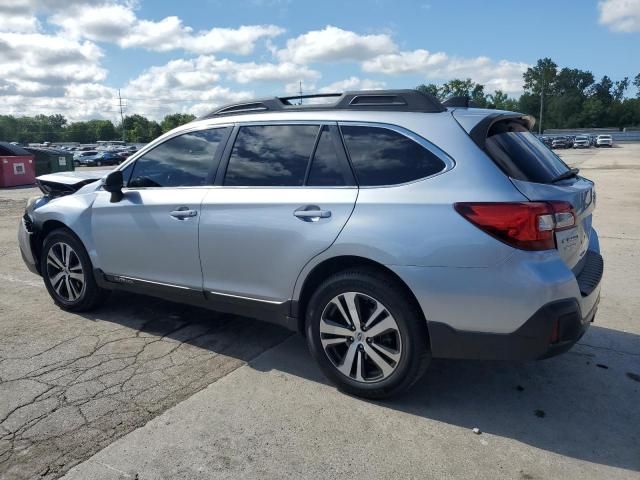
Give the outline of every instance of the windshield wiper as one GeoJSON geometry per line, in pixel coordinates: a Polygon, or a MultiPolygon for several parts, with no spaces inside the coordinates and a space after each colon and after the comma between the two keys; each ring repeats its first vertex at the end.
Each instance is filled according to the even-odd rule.
{"type": "Polygon", "coordinates": [[[552,179],[550,183],[555,183],[562,180],[574,177],[579,173],[579,169],[577,168],[570,168],[570,169],[566,171],[552,179]]]}

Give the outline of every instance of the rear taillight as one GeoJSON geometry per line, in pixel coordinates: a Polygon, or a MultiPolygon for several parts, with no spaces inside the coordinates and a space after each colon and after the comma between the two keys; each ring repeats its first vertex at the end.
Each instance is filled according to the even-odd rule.
{"type": "Polygon", "coordinates": [[[455,210],[472,223],[484,231],[507,244],[523,250],[546,250],[556,248],[554,232],[573,227],[575,223],[575,215],[571,204],[567,202],[555,201],[549,202],[477,203],[454,203],[455,210]]]}

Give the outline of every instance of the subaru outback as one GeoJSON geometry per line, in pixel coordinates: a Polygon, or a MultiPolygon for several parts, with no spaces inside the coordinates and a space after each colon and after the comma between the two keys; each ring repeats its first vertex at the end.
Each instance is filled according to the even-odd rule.
{"type": "Polygon", "coordinates": [[[346,92],[299,105],[296,98],[271,98],[222,107],[151,142],[112,172],[67,172],[38,177],[43,196],[29,200],[19,231],[20,248],[27,267],[41,276],[53,301],[63,309],[76,312],[96,308],[112,290],[125,290],[269,321],[303,333],[311,353],[326,376],[343,391],[370,398],[389,396],[407,389],[420,378],[432,358],[533,360],[567,351],[583,334],[596,314],[603,268],[597,233],[591,223],[596,200],[594,184],[569,167],[530,132],[534,119],[519,113],[473,108],[468,99],[454,98],[442,103],[430,95],[411,90],[346,92]]]}

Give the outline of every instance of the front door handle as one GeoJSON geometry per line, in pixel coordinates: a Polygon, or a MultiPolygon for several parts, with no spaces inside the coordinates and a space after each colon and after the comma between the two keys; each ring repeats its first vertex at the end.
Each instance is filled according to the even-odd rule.
{"type": "Polygon", "coordinates": [[[182,206],[177,208],[169,214],[173,217],[179,220],[183,220],[189,218],[197,216],[197,211],[195,210],[190,209],[186,206],[182,206]]]}
{"type": "Polygon", "coordinates": [[[296,210],[293,212],[294,216],[304,221],[311,222],[317,221],[321,218],[331,218],[331,211],[327,210],[320,209],[320,207],[314,205],[310,205],[296,210]]]}

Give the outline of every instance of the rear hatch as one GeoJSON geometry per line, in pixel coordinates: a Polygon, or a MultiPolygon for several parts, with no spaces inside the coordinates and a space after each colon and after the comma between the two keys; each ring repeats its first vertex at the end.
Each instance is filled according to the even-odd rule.
{"type": "Polygon", "coordinates": [[[470,134],[474,139],[511,180],[517,189],[532,202],[568,202],[572,207],[575,219],[575,225],[555,231],[556,245],[560,256],[567,266],[577,275],[582,271],[592,231],[592,214],[595,204],[594,182],[580,176],[577,169],[572,169],[528,130],[532,125],[532,119],[524,116],[505,115],[479,125],[470,134]],[[480,133],[484,134],[484,141],[480,141],[480,133]]]}

